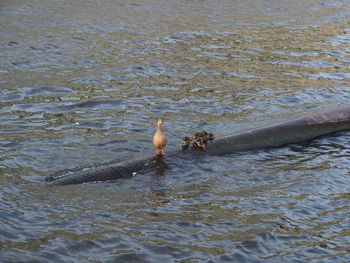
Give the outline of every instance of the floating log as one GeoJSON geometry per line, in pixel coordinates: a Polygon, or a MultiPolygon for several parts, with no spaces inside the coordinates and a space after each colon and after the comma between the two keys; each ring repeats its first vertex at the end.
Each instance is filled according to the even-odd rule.
{"type": "MultiPolygon", "coordinates": [[[[173,160],[179,157],[179,161],[183,155],[194,154],[220,155],[249,150],[278,147],[293,143],[298,143],[311,140],[315,138],[336,132],[350,130],[350,105],[318,113],[294,120],[266,127],[256,129],[216,139],[207,143],[206,147],[206,151],[192,150],[180,150],[168,152],[165,158],[173,160]]],[[[81,167],[60,172],[46,177],[46,181],[53,185],[79,184],[88,182],[112,180],[131,177],[138,173],[142,173],[166,167],[166,160],[161,156],[152,156],[121,162],[113,162],[87,167],[81,167]]]]}

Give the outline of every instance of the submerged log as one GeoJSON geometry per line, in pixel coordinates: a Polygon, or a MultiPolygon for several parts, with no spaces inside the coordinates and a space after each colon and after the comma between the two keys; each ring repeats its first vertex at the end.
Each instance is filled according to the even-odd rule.
{"type": "MultiPolygon", "coordinates": [[[[88,167],[83,166],[72,169],[63,170],[53,174],[46,177],[46,181],[51,185],[60,185],[79,184],[88,182],[103,181],[113,180],[133,177],[135,175],[138,173],[146,173],[152,171],[156,169],[160,169],[165,168],[166,164],[163,159],[163,156],[152,156],[138,159],[134,159],[130,161],[114,161],[107,163],[102,163],[88,166],[88,167]]],[[[178,153],[173,152],[167,155],[175,157],[178,153]]]]}
{"type": "MultiPolygon", "coordinates": [[[[242,151],[266,148],[279,147],[287,144],[303,142],[332,133],[346,130],[350,130],[350,105],[318,113],[294,120],[266,127],[256,129],[216,139],[207,143],[205,152],[196,150],[178,151],[167,152],[166,159],[181,158],[182,155],[193,154],[222,155],[242,151]]],[[[57,185],[78,184],[88,182],[112,180],[131,177],[137,173],[141,173],[150,171],[164,167],[166,164],[162,156],[152,156],[139,159],[122,162],[112,162],[94,166],[71,169],[48,176],[46,179],[50,184],[57,185]]]]}
{"type": "Polygon", "coordinates": [[[287,144],[303,142],[325,135],[336,132],[350,129],[350,104],[349,106],[341,107],[328,111],[321,112],[298,119],[282,123],[245,132],[230,136],[224,137],[208,143],[206,153],[216,155],[226,154],[241,151],[265,148],[279,147],[287,144]]]}

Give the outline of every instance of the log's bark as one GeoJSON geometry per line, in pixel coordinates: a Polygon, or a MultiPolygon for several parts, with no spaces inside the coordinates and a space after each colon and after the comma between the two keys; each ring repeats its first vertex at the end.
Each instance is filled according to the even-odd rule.
{"type": "Polygon", "coordinates": [[[321,136],[340,131],[349,130],[350,128],[350,104],[349,106],[341,107],[328,111],[318,113],[298,119],[271,126],[261,128],[222,138],[209,142],[206,147],[206,153],[216,155],[225,154],[240,151],[273,147],[277,147],[288,144],[301,142],[310,140],[315,138],[321,136]]]}
{"type": "MultiPolygon", "coordinates": [[[[121,162],[120,161],[110,162],[106,164],[97,164],[93,166],[85,167],[79,167],[58,172],[54,174],[50,175],[46,177],[46,181],[51,185],[58,185],[79,184],[88,182],[113,180],[132,177],[138,173],[143,172],[148,172],[154,170],[163,170],[166,166],[166,162],[164,161],[162,156],[153,156],[121,162]]],[[[168,154],[167,153],[167,157],[175,157],[180,155],[179,152],[173,152],[168,154]]]]}
{"type": "MultiPolygon", "coordinates": [[[[318,113],[298,119],[271,126],[260,128],[229,136],[216,139],[207,143],[205,152],[201,151],[182,151],[180,150],[166,153],[166,159],[172,159],[173,164],[175,158],[179,158],[180,162],[183,155],[194,154],[222,155],[242,151],[265,148],[278,147],[292,143],[297,143],[306,141],[332,133],[346,130],[350,130],[350,105],[327,111],[318,113]]],[[[139,159],[122,162],[112,162],[105,164],[68,170],[51,175],[46,178],[47,181],[55,185],[78,184],[87,182],[112,180],[131,177],[137,173],[161,169],[166,166],[166,161],[162,157],[152,156],[139,159]]]]}

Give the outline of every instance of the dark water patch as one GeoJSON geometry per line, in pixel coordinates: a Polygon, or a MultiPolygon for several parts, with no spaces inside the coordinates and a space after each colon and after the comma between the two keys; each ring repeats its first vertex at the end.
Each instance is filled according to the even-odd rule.
{"type": "Polygon", "coordinates": [[[127,72],[139,72],[132,76],[139,76],[137,77],[146,76],[157,76],[161,75],[172,76],[178,76],[182,75],[183,72],[180,70],[168,68],[158,63],[151,63],[153,64],[143,65],[134,65],[117,69],[118,71],[127,72]]]}
{"type": "Polygon", "coordinates": [[[230,48],[230,46],[220,45],[215,45],[209,44],[211,45],[202,45],[201,48],[208,49],[226,49],[230,48]]]}
{"type": "Polygon", "coordinates": [[[29,61],[19,61],[15,62],[10,63],[17,68],[25,68],[29,66],[31,66],[29,65],[33,62],[29,61]]]}
{"type": "Polygon", "coordinates": [[[241,78],[261,78],[261,77],[253,75],[241,73],[226,73],[230,76],[241,78]]]}
{"type": "Polygon", "coordinates": [[[320,74],[315,74],[309,75],[310,77],[318,79],[320,78],[324,78],[328,79],[337,80],[349,79],[350,77],[350,73],[318,73],[320,74]]]}
{"type": "Polygon", "coordinates": [[[349,54],[349,53],[342,50],[326,50],[326,53],[331,56],[348,56],[349,54]]]}
{"type": "Polygon", "coordinates": [[[23,91],[24,94],[28,96],[39,95],[43,95],[50,94],[48,95],[55,94],[68,93],[72,93],[74,92],[70,89],[62,87],[39,87],[35,88],[29,87],[25,87],[17,89],[23,91]]]}
{"type": "Polygon", "coordinates": [[[156,40],[162,43],[167,44],[173,44],[185,42],[189,42],[188,41],[186,38],[175,36],[164,36],[156,38],[156,40]]]}
{"type": "Polygon", "coordinates": [[[278,51],[274,51],[276,52],[272,52],[274,53],[286,56],[297,57],[314,56],[319,56],[319,53],[317,52],[288,52],[278,51]]]}
{"type": "Polygon", "coordinates": [[[275,64],[288,65],[292,65],[304,67],[313,68],[323,68],[334,67],[338,65],[337,63],[333,63],[325,61],[313,60],[309,61],[298,62],[288,61],[279,61],[269,62],[267,63],[275,64]]]}
{"type": "Polygon", "coordinates": [[[10,107],[10,110],[14,111],[18,110],[28,112],[35,112],[56,113],[60,113],[73,111],[81,109],[106,109],[121,110],[125,109],[125,104],[120,100],[99,100],[97,101],[85,101],[74,103],[59,103],[53,102],[49,103],[27,104],[17,104],[10,107]]]}
{"type": "Polygon", "coordinates": [[[210,76],[208,75],[213,76],[220,76],[221,74],[217,72],[209,71],[201,71],[194,74],[199,75],[210,76]]]}
{"type": "Polygon", "coordinates": [[[2,101],[10,102],[14,101],[18,101],[22,99],[23,97],[23,95],[21,94],[10,94],[6,96],[4,96],[2,97],[2,101]]]}
{"type": "Polygon", "coordinates": [[[143,87],[143,89],[157,90],[161,91],[159,90],[168,91],[175,90],[179,90],[178,88],[174,87],[143,87]]]}

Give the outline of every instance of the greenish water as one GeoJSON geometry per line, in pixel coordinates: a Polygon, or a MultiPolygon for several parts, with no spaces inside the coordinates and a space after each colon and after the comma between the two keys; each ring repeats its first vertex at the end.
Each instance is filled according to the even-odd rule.
{"type": "Polygon", "coordinates": [[[201,162],[186,160],[179,164],[173,163],[161,174],[144,174],[125,180],[59,187],[46,187],[43,182],[46,175],[62,169],[117,159],[121,160],[153,153],[151,141],[158,117],[164,117],[169,150],[178,147],[181,137],[203,129],[213,132],[217,137],[296,118],[311,113],[349,103],[350,29],[349,23],[350,5],[347,1],[64,1],[1,1],[0,6],[0,201],[0,261],[7,262],[348,262],[350,258],[349,215],[350,183],[349,174],[350,134],[346,132],[306,143],[274,149],[215,157],[204,157],[201,162]]]}

